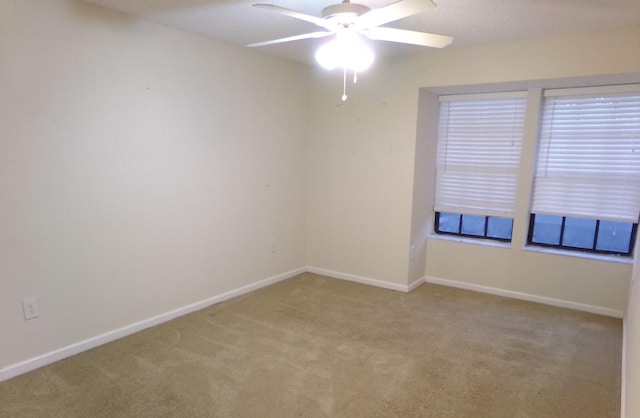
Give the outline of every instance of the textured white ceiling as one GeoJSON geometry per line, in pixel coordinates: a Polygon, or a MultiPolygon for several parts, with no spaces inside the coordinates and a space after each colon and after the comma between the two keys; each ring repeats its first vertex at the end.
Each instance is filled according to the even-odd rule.
{"type": "MultiPolygon", "coordinates": [[[[602,31],[627,27],[640,27],[640,0],[436,0],[438,6],[435,10],[403,19],[386,25],[399,28],[453,36],[455,41],[447,48],[547,37],[556,35],[602,31]]],[[[83,0],[85,1],[161,24],[239,45],[286,37],[319,30],[316,25],[252,7],[252,3],[269,3],[320,17],[323,8],[341,0],[83,0]]],[[[321,40],[310,39],[259,48],[265,53],[303,62],[312,63],[315,49],[321,40]]],[[[424,47],[378,42],[375,46],[378,55],[389,56],[423,51],[424,47]]],[[[373,8],[381,7],[392,3],[396,0],[353,0],[373,8]]]]}

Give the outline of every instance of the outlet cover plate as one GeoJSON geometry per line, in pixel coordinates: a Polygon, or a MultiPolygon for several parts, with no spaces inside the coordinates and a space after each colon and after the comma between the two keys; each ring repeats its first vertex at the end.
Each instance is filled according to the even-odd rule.
{"type": "Polygon", "coordinates": [[[37,300],[37,298],[33,298],[31,299],[27,299],[22,301],[23,312],[25,320],[29,320],[40,316],[40,312],[37,300]]]}

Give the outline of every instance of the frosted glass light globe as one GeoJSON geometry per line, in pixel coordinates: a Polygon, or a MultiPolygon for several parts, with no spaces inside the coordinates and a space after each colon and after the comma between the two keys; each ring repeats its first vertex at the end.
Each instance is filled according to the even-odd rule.
{"type": "Polygon", "coordinates": [[[338,33],[335,39],[325,44],[319,48],[315,55],[317,62],[324,68],[330,70],[339,67],[358,72],[364,71],[370,67],[374,59],[374,55],[371,49],[361,40],[357,34],[347,33],[338,33]]]}

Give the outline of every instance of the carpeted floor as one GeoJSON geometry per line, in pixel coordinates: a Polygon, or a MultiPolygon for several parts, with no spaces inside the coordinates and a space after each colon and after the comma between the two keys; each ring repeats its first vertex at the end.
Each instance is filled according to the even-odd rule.
{"type": "Polygon", "coordinates": [[[621,320],[425,283],[409,295],[309,274],[305,274],[114,342],[0,384],[0,418],[9,417],[349,417],[519,417],[552,417],[563,418],[620,417],[621,320]]]}

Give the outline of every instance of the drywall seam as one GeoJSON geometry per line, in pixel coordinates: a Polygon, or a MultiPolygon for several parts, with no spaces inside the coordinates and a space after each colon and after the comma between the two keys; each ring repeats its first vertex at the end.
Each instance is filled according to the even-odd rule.
{"type": "Polygon", "coordinates": [[[453,280],[439,278],[431,276],[425,276],[425,283],[437,284],[501,296],[564,308],[607,316],[617,318],[623,318],[624,312],[620,310],[585,304],[559,299],[508,290],[453,280]]]}
{"type": "Polygon", "coordinates": [[[184,306],[102,334],[32,358],[0,369],[0,383],[11,378],[34,370],[99,346],[171,320],[178,317],[200,310],[224,301],[228,300],[293,277],[307,270],[303,267],[270,277],[248,285],[184,306]]]}

